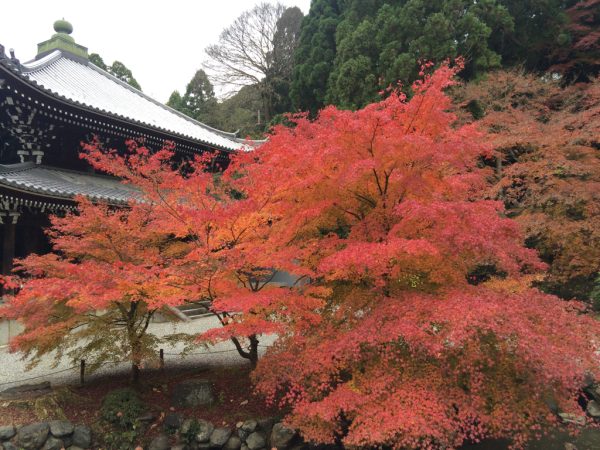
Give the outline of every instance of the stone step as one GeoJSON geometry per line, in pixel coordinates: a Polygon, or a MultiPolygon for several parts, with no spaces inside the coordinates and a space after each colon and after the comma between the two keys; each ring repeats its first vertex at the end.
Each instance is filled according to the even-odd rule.
{"type": "Polygon", "coordinates": [[[209,305],[210,307],[210,302],[197,302],[199,303],[181,305],[176,308],[183,312],[183,311],[189,310],[200,308],[205,307],[203,308],[208,308],[209,305]]]}
{"type": "Polygon", "coordinates": [[[211,302],[199,302],[197,303],[178,306],[177,309],[189,319],[194,320],[211,315],[212,313],[209,312],[207,306],[209,306],[211,302]]]}

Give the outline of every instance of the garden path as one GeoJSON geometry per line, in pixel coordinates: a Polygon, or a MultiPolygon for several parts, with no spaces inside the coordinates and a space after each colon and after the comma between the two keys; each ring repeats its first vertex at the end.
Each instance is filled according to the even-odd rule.
{"type": "MultiPolygon", "coordinates": [[[[78,383],[80,371],[79,366],[74,368],[69,362],[63,358],[57,367],[53,367],[54,358],[50,355],[30,372],[26,370],[27,361],[22,361],[20,354],[11,354],[6,347],[0,350],[0,391],[22,384],[38,384],[48,380],[51,384],[70,383],[78,383]]],[[[178,355],[183,349],[184,345],[180,344],[170,347],[165,343],[164,350],[165,366],[171,367],[218,366],[229,366],[249,364],[247,360],[240,357],[232,343],[229,341],[217,344],[208,349],[200,347],[184,358],[178,355]]],[[[216,327],[220,326],[217,318],[213,316],[209,316],[186,323],[152,323],[149,328],[150,332],[160,337],[175,333],[200,333],[216,327]]],[[[85,380],[108,375],[125,375],[130,369],[130,364],[122,363],[115,366],[109,365],[103,367],[85,380]]],[[[262,355],[273,341],[275,337],[263,337],[260,342],[259,355],[262,355]]]]}

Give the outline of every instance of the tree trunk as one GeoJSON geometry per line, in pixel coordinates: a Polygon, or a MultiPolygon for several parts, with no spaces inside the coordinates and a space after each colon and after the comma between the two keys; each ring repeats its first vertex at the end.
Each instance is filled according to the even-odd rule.
{"type": "Polygon", "coordinates": [[[263,105],[265,117],[265,124],[267,125],[271,122],[272,118],[271,117],[271,113],[270,109],[271,107],[269,99],[269,94],[265,94],[263,98],[263,105]]]}
{"type": "Polygon", "coordinates": [[[502,158],[499,154],[496,158],[496,175],[499,181],[501,179],[502,175],[502,158]]]}
{"type": "Polygon", "coordinates": [[[273,96],[272,87],[265,77],[261,95],[263,101],[263,105],[265,117],[265,122],[267,126],[270,123],[273,117],[274,112],[273,101],[273,96]]]}
{"type": "Polygon", "coordinates": [[[139,364],[135,363],[132,363],[132,366],[130,374],[129,383],[131,385],[135,384],[139,379],[139,372],[140,374],[139,364]]]}
{"type": "Polygon", "coordinates": [[[250,342],[250,346],[248,351],[244,351],[238,339],[234,337],[230,337],[235,346],[240,356],[244,358],[249,360],[253,371],[256,367],[258,362],[258,347],[259,341],[255,334],[248,337],[250,342]]]}
{"type": "Polygon", "coordinates": [[[258,362],[258,344],[259,342],[255,335],[250,335],[252,336],[249,336],[250,343],[249,354],[249,359],[251,363],[251,367],[253,371],[256,367],[258,362]]]}

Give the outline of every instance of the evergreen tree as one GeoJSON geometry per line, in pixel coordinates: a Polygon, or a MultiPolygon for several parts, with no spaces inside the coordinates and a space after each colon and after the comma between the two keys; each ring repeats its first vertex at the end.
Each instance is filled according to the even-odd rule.
{"type": "Polygon", "coordinates": [[[293,7],[285,9],[277,23],[276,30],[273,39],[273,55],[274,67],[273,88],[274,92],[273,99],[273,114],[278,115],[292,111],[293,107],[290,97],[290,86],[292,79],[292,72],[294,65],[294,54],[300,44],[301,30],[301,23],[304,16],[301,10],[297,7],[293,7]]]}
{"type": "Polygon", "coordinates": [[[118,61],[114,61],[111,66],[107,66],[103,59],[100,55],[96,53],[92,53],[89,57],[90,62],[91,62],[98,67],[103,70],[138,90],[142,91],[141,87],[137,81],[133,76],[131,71],[122,63],[118,61]]]}
{"type": "Polygon", "coordinates": [[[343,0],[313,0],[309,13],[303,20],[301,25],[302,31],[300,39],[300,46],[294,56],[296,64],[293,70],[290,97],[295,108],[304,111],[310,111],[315,113],[325,105],[325,98],[327,94],[327,81],[332,70],[336,52],[336,43],[335,36],[337,27],[342,19],[343,0]]]}
{"type": "Polygon", "coordinates": [[[133,76],[131,71],[122,63],[116,60],[109,69],[109,73],[110,73],[117,78],[122,81],[135,88],[136,89],[141,91],[141,87],[137,81],[133,76]]]}
{"type": "Polygon", "coordinates": [[[96,53],[93,53],[89,55],[89,60],[95,65],[108,73],[109,69],[108,67],[105,63],[100,55],[96,53]]]}
{"type": "MultiPolygon", "coordinates": [[[[329,104],[348,109],[358,109],[379,99],[379,92],[400,80],[404,86],[409,86],[419,77],[420,67],[419,61],[428,60],[436,64],[462,56],[465,60],[465,68],[459,75],[465,79],[478,79],[488,70],[502,66],[524,65],[530,71],[546,71],[551,65],[550,55],[556,55],[556,49],[567,44],[569,32],[569,17],[577,15],[568,11],[569,0],[439,0],[435,1],[415,0],[315,0],[302,25],[301,46],[296,55],[297,66],[294,70],[290,96],[295,107],[315,114],[320,109],[329,104]]],[[[597,10],[597,6],[587,1],[586,8],[597,10]]]]}
{"type": "Polygon", "coordinates": [[[217,105],[217,101],[212,84],[204,70],[201,69],[196,71],[193,77],[187,85],[186,90],[183,96],[176,89],[171,95],[166,105],[194,119],[204,123],[214,123],[214,116],[217,105]]]}
{"type": "Polygon", "coordinates": [[[182,101],[183,101],[182,97],[178,90],[174,90],[170,96],[168,101],[167,101],[166,105],[178,111],[180,111],[183,109],[182,105],[182,101]]]}
{"type": "Polygon", "coordinates": [[[216,100],[213,86],[204,70],[201,69],[195,72],[193,79],[187,85],[185,94],[182,98],[182,108],[187,112],[183,112],[196,120],[204,122],[216,105],[216,100]]]}

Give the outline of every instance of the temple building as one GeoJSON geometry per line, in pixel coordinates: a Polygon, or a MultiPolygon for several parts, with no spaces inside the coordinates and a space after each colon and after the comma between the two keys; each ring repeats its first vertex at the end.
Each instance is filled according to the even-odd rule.
{"type": "Polygon", "coordinates": [[[89,61],[87,48],[77,44],[71,35],[73,28],[67,21],[59,20],[53,25],[56,33],[48,40],[39,44],[37,56],[32,61],[21,63],[11,48],[9,57],[0,44],[0,203],[2,274],[10,273],[14,258],[34,253],[46,253],[52,250],[43,231],[49,224],[48,215],[76,209],[75,196],[84,195],[94,201],[105,201],[115,205],[126,204],[131,194],[131,188],[112,177],[96,173],[93,167],[78,156],[83,144],[89,142],[96,137],[107,146],[120,152],[125,151],[127,140],[143,138],[147,147],[160,149],[165,141],[174,142],[176,159],[209,152],[214,156],[214,161],[224,168],[228,163],[230,154],[244,147],[245,142],[234,133],[222,132],[192,119],[153,99],[99,68],[89,61]]]}

